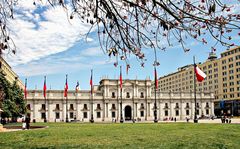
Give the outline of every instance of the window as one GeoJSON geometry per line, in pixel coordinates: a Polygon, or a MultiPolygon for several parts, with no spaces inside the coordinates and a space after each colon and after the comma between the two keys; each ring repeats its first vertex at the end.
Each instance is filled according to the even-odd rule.
{"type": "Polygon", "coordinates": [[[115,112],[112,112],[112,118],[115,118],[115,112]]]}
{"type": "Polygon", "coordinates": [[[234,72],[234,70],[229,70],[229,74],[233,74],[234,72]]]}
{"type": "Polygon", "coordinates": [[[55,114],[55,118],[58,119],[60,119],[60,115],[59,112],[56,112],[55,114]]]}
{"type": "Polygon", "coordinates": [[[234,92],[234,88],[230,88],[230,92],[234,92]]]}
{"type": "Polygon", "coordinates": [[[229,62],[232,62],[233,60],[232,56],[231,58],[228,59],[229,62]]]}
{"type": "Polygon", "coordinates": [[[230,63],[229,68],[232,68],[233,66],[233,64],[231,64],[230,63]]]}
{"type": "Polygon", "coordinates": [[[144,111],[140,111],[140,116],[143,117],[144,117],[144,111]]]}
{"type": "Polygon", "coordinates": [[[209,115],[209,109],[206,109],[206,115],[209,115]]]}
{"type": "Polygon", "coordinates": [[[179,116],[179,110],[175,110],[177,111],[175,112],[176,116],[179,116]]]}
{"type": "Polygon", "coordinates": [[[84,112],[83,115],[84,118],[88,118],[88,116],[87,112],[84,112]]]}
{"type": "Polygon", "coordinates": [[[226,64],[226,60],[222,60],[222,64],[226,64]]]}
{"type": "Polygon", "coordinates": [[[227,97],[226,93],[224,96],[223,94],[223,98],[227,98],[227,97]]]}
{"type": "Polygon", "coordinates": [[[145,93],[141,92],[140,98],[144,98],[144,94],[145,93]]]}
{"type": "Polygon", "coordinates": [[[56,110],[60,110],[60,108],[59,104],[56,104],[56,110]]]}
{"type": "Polygon", "coordinates": [[[189,113],[189,110],[186,110],[186,114],[188,117],[189,113]]]}
{"type": "Polygon", "coordinates": [[[176,104],[175,108],[179,108],[179,103],[176,103],[176,104]]]}
{"type": "Polygon", "coordinates": [[[227,74],[226,70],[225,72],[222,72],[223,77],[224,76],[227,75],[227,74]]]}
{"type": "Polygon", "coordinates": [[[116,109],[115,104],[112,104],[112,110],[115,110],[116,109]]]}
{"type": "Polygon", "coordinates": [[[165,116],[168,116],[168,110],[165,110],[165,116]]]}
{"type": "Polygon", "coordinates": [[[207,101],[206,106],[208,109],[209,107],[209,103],[207,101]]]}
{"type": "Polygon", "coordinates": [[[229,80],[233,80],[234,78],[234,76],[230,76],[229,79],[229,80]]]}
{"type": "Polygon", "coordinates": [[[236,66],[239,66],[240,64],[240,62],[236,62],[236,66]]]}
{"type": "Polygon", "coordinates": [[[186,108],[190,108],[189,105],[189,103],[186,103],[186,108]]]}
{"type": "Polygon", "coordinates": [[[227,67],[226,66],[222,66],[222,70],[225,70],[227,67]]]}
{"type": "Polygon", "coordinates": [[[239,75],[238,73],[237,78],[240,78],[240,74],[239,75]]]}
{"type": "Polygon", "coordinates": [[[236,58],[236,60],[240,59],[240,55],[238,55],[234,58],[236,58]]]}
{"type": "Polygon", "coordinates": [[[237,68],[236,71],[239,72],[240,72],[240,68],[237,68]]]}
{"type": "Polygon", "coordinates": [[[230,82],[229,84],[230,86],[234,85],[234,82],[230,82]]]}
{"type": "Polygon", "coordinates": [[[27,110],[31,110],[31,107],[29,103],[27,106],[27,110]]]}
{"type": "Polygon", "coordinates": [[[230,98],[234,98],[234,94],[230,94],[230,98]]]}
{"type": "Polygon", "coordinates": [[[141,103],[140,109],[144,109],[144,105],[145,104],[141,103]]]}
{"type": "Polygon", "coordinates": [[[199,108],[199,103],[196,103],[196,107],[199,108]]]}
{"type": "Polygon", "coordinates": [[[112,92],[112,98],[115,98],[115,92],[112,92]]]}
{"type": "Polygon", "coordinates": [[[74,110],[73,104],[70,104],[70,110],[74,110]]]}
{"type": "Polygon", "coordinates": [[[163,108],[168,108],[168,103],[165,103],[165,107],[163,108]]]}
{"type": "Polygon", "coordinates": [[[42,104],[42,110],[46,110],[45,104],[42,104]]]}
{"type": "Polygon", "coordinates": [[[226,81],[228,79],[225,77],[221,80],[226,81]]]}
{"type": "Polygon", "coordinates": [[[41,119],[45,119],[46,117],[44,112],[42,113],[41,114],[41,119]]]}
{"type": "Polygon", "coordinates": [[[101,118],[101,112],[97,112],[97,118],[101,118]]]}
{"type": "Polygon", "coordinates": [[[84,104],[84,109],[87,110],[88,108],[87,109],[87,104],[84,104]]]}
{"type": "Polygon", "coordinates": [[[97,109],[100,110],[101,110],[100,104],[97,104],[97,109]]]}
{"type": "Polygon", "coordinates": [[[74,117],[74,116],[73,112],[70,112],[70,118],[73,119],[74,117]]]}
{"type": "Polygon", "coordinates": [[[197,114],[198,115],[199,115],[199,111],[198,108],[196,112],[197,114]]]}
{"type": "Polygon", "coordinates": [[[126,98],[130,98],[130,93],[128,92],[127,91],[126,98]]]}

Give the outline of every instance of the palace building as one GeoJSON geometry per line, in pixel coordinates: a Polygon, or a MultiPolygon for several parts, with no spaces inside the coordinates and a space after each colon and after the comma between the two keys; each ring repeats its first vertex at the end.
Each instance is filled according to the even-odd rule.
{"type": "MultiPolygon", "coordinates": [[[[56,122],[65,121],[67,116],[70,121],[74,121],[89,122],[92,114],[95,122],[103,122],[120,121],[120,117],[121,113],[120,104],[122,100],[122,114],[124,121],[138,120],[139,121],[153,121],[154,117],[154,110],[155,96],[153,88],[154,84],[150,79],[142,80],[123,80],[122,95],[121,99],[120,85],[120,81],[115,79],[102,79],[99,84],[94,86],[92,97],[90,90],[81,90],[77,92],[72,90],[68,92],[68,98],[64,97],[64,90],[48,90],[46,101],[44,98],[42,90],[34,90],[28,91],[27,102],[28,113],[30,116],[32,121],[43,122],[45,118],[50,122],[56,122]]],[[[156,95],[157,113],[157,117],[160,121],[176,117],[177,120],[185,120],[186,118],[193,118],[194,114],[194,93],[192,92],[175,91],[161,92],[157,91],[156,95]]],[[[197,94],[197,111],[198,117],[214,115],[214,94],[209,92],[202,92],[197,94]]]]}
{"type": "MultiPolygon", "coordinates": [[[[220,58],[216,57],[215,53],[211,52],[206,62],[198,64],[199,68],[204,71],[207,76],[202,83],[197,82],[197,92],[213,92],[216,100],[215,105],[215,114],[220,115],[224,113],[228,115],[236,115],[236,116],[240,115],[240,47],[236,47],[226,51],[222,53],[220,58]],[[220,107],[220,102],[224,102],[223,107],[220,107]]],[[[185,91],[189,92],[194,89],[194,84],[193,80],[194,76],[194,68],[193,64],[192,64],[179,68],[176,72],[168,74],[159,78],[159,90],[164,92],[170,90],[174,92],[185,91]]]]}

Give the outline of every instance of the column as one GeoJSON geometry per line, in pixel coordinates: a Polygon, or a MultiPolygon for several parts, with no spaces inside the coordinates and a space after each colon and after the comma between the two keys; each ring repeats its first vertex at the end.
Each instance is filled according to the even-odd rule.
{"type": "Polygon", "coordinates": [[[66,114],[66,107],[65,100],[62,100],[62,121],[64,122],[66,120],[66,116],[65,118],[66,114]]]}
{"type": "Polygon", "coordinates": [[[104,104],[106,105],[106,118],[108,118],[108,103],[104,104]]]}
{"type": "Polygon", "coordinates": [[[180,104],[179,107],[180,105],[179,109],[180,111],[179,112],[180,116],[180,120],[184,119],[183,118],[183,107],[182,100],[180,100],[180,104]]]}
{"type": "Polygon", "coordinates": [[[209,103],[211,106],[210,105],[211,109],[210,108],[211,111],[211,115],[214,115],[214,104],[213,100],[210,100],[210,103],[209,103]]]}
{"type": "Polygon", "coordinates": [[[191,105],[191,118],[194,119],[195,106],[195,103],[190,101],[191,105]]]}

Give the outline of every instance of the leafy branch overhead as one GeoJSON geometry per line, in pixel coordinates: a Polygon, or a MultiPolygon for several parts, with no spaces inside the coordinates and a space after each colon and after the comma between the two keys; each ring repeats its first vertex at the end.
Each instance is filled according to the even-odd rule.
{"type": "MultiPolygon", "coordinates": [[[[142,49],[153,49],[156,56],[156,49],[160,49],[165,50],[166,48],[175,44],[180,44],[185,52],[190,50],[186,45],[186,39],[193,39],[204,44],[208,44],[207,38],[211,37],[216,42],[211,46],[214,51],[218,44],[228,47],[235,45],[231,41],[234,36],[239,36],[240,22],[240,14],[236,10],[235,6],[227,4],[227,0],[162,0],[164,1],[156,0],[73,0],[69,1],[59,0],[48,0],[47,2],[53,6],[59,5],[63,7],[63,9],[70,11],[69,19],[80,19],[83,21],[92,25],[91,31],[94,27],[98,29],[98,35],[101,48],[110,56],[116,56],[116,61],[115,66],[118,66],[118,60],[122,60],[126,62],[127,68],[130,68],[129,61],[129,55],[135,55],[143,67],[146,59],[142,49]]],[[[17,0],[4,0],[0,2],[0,25],[1,29],[0,48],[1,51],[8,49],[10,52],[15,53],[15,47],[9,35],[9,29],[7,25],[7,20],[14,18],[14,5],[17,4],[17,0]]],[[[35,5],[41,5],[43,0],[36,0],[32,2],[35,5]]],[[[155,55],[154,65],[158,67],[159,63],[155,55]]],[[[235,0],[231,3],[239,3],[239,0],[235,0]]]]}

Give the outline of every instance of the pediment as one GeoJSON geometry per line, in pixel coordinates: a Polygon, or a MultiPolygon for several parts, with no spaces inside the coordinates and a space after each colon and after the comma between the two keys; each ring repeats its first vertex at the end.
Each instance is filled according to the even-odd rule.
{"type": "Polygon", "coordinates": [[[131,86],[133,84],[130,82],[123,82],[123,85],[126,86],[131,86]]]}

